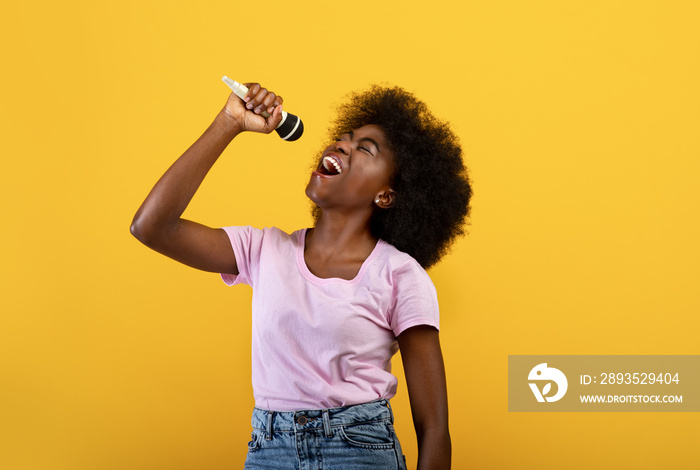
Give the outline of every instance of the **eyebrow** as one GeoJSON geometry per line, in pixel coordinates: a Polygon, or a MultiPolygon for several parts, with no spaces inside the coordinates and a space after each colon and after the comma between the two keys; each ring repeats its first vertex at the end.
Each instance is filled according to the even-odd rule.
{"type": "MultiPolygon", "coordinates": [[[[364,137],[358,140],[361,142],[362,141],[369,141],[376,147],[378,152],[381,152],[380,147],[377,142],[373,139],[368,137],[364,137]]],[[[353,131],[349,131],[348,134],[349,134],[351,139],[355,138],[354,137],[354,133],[353,131]]]]}

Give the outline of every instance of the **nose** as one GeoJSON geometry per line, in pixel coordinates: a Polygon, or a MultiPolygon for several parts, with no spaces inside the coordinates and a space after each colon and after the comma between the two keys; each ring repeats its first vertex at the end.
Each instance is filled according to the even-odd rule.
{"type": "Polygon", "coordinates": [[[339,141],[336,141],[334,146],[336,150],[346,155],[350,154],[351,148],[351,143],[347,141],[341,140],[337,140],[339,141]]]}

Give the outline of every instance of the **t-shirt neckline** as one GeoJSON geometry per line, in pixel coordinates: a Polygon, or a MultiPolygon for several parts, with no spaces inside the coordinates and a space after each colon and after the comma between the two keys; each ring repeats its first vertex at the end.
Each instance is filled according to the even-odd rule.
{"type": "Polygon", "coordinates": [[[373,259],[381,249],[381,247],[385,242],[379,238],[369,256],[365,259],[356,275],[353,279],[345,279],[336,277],[328,278],[321,278],[313,274],[309,269],[304,259],[305,239],[308,228],[304,228],[297,232],[297,264],[300,271],[303,276],[312,283],[320,285],[333,284],[355,284],[361,280],[367,268],[373,259]]]}

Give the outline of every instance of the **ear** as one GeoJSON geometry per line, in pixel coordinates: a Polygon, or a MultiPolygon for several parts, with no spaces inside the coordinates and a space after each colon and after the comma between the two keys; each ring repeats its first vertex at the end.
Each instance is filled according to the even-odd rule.
{"type": "Polygon", "coordinates": [[[396,192],[390,188],[386,189],[388,190],[383,190],[375,196],[374,202],[376,206],[382,209],[392,208],[395,204],[396,192]]]}

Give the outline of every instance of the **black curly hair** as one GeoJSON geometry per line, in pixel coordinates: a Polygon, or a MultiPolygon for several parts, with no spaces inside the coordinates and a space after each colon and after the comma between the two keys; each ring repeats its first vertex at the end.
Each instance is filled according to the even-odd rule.
{"type": "MultiPolygon", "coordinates": [[[[349,93],[346,102],[338,107],[338,116],[331,124],[328,134],[330,141],[335,141],[340,135],[369,124],[375,124],[382,128],[395,156],[395,170],[391,186],[396,192],[394,207],[376,211],[371,221],[371,229],[373,234],[412,256],[426,269],[434,265],[445,255],[457,236],[463,235],[470,210],[469,204],[472,192],[468,173],[462,159],[462,151],[457,137],[451,130],[448,124],[437,119],[428,109],[426,105],[412,94],[399,87],[372,85],[368,91],[349,93]]],[[[313,214],[316,221],[320,213],[320,209],[314,206],[313,214]]]]}

